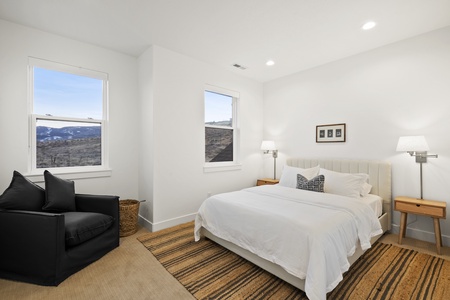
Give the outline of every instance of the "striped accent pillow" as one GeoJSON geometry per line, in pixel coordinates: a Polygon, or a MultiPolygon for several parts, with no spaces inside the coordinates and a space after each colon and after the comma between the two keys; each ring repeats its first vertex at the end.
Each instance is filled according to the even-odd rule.
{"type": "Polygon", "coordinates": [[[307,190],[311,191],[320,192],[324,192],[324,183],[325,179],[324,175],[319,175],[315,177],[310,180],[308,180],[303,176],[301,174],[297,174],[297,189],[307,190]]]}

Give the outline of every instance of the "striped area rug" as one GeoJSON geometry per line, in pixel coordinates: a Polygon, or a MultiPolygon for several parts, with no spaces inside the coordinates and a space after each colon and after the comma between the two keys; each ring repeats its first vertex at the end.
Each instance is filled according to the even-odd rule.
{"type": "MultiPolygon", "coordinates": [[[[179,282],[197,299],[308,299],[304,292],[288,284],[217,244],[205,238],[198,242],[194,242],[193,233],[193,221],[175,227],[138,237],[138,239],[179,282]]],[[[327,299],[434,299],[450,299],[450,261],[387,244],[375,243],[350,269],[344,276],[343,281],[331,292],[327,295],[327,299]]]]}

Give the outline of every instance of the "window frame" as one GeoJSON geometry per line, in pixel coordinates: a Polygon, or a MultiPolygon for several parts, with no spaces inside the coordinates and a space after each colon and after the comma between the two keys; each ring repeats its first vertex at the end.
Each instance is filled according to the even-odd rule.
{"type": "MultiPolygon", "coordinates": [[[[239,116],[239,102],[240,96],[239,92],[233,91],[223,88],[211,85],[205,85],[203,96],[207,91],[210,92],[220,94],[231,97],[232,99],[232,122],[231,127],[227,126],[223,126],[209,125],[205,124],[205,120],[203,119],[204,129],[204,135],[207,128],[217,128],[222,129],[233,130],[233,161],[221,162],[206,162],[206,153],[204,153],[204,172],[215,172],[222,171],[239,170],[243,167],[240,162],[240,139],[239,116]]],[[[205,118],[206,109],[205,100],[206,100],[204,95],[203,100],[204,110],[203,117],[205,118]]],[[[204,142],[203,152],[205,151],[206,146],[204,142]]],[[[203,139],[205,142],[205,135],[203,139]]]]}
{"type": "Polygon", "coordinates": [[[64,175],[63,177],[72,179],[77,178],[103,177],[112,175],[109,166],[108,128],[109,119],[108,108],[108,103],[109,77],[107,73],[46,60],[33,57],[28,57],[28,94],[29,136],[29,150],[28,177],[37,182],[43,181],[42,173],[45,169],[55,174],[64,175]],[[82,76],[98,79],[103,81],[102,94],[102,119],[68,117],[47,115],[34,114],[34,69],[35,67],[82,76]],[[58,121],[67,122],[88,123],[99,124],[101,127],[101,165],[91,166],[56,167],[48,168],[37,168],[37,153],[36,148],[37,144],[36,135],[36,125],[38,120],[58,121]]]}

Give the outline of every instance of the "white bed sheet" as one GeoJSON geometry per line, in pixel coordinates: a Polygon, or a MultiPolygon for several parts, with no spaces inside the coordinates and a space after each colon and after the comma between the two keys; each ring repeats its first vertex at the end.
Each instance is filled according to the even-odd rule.
{"type": "Polygon", "coordinates": [[[337,195],[313,192],[284,187],[277,185],[266,185],[234,192],[216,195],[209,198],[201,205],[195,220],[195,241],[199,240],[201,226],[205,228],[215,235],[248,250],[261,257],[279,265],[291,274],[305,280],[305,291],[310,300],[326,299],[326,293],[332,290],[343,279],[342,275],[350,266],[347,257],[353,255],[358,239],[363,250],[370,248],[370,238],[382,233],[381,225],[370,207],[361,200],[337,195]]]}
{"type": "Polygon", "coordinates": [[[380,217],[382,215],[383,211],[383,200],[380,196],[372,194],[369,194],[365,196],[360,198],[360,200],[370,206],[371,208],[375,213],[377,217],[380,217]]]}

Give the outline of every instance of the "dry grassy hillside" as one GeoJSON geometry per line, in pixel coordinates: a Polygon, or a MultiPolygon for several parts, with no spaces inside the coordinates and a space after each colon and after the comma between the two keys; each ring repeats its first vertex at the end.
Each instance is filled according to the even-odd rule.
{"type": "Polygon", "coordinates": [[[37,145],[37,168],[65,167],[76,166],[84,166],[101,165],[101,140],[100,136],[95,138],[89,138],[69,140],[62,140],[38,142],[37,145]]]}
{"type": "MultiPolygon", "coordinates": [[[[233,143],[233,130],[227,130],[215,128],[208,128],[207,126],[205,137],[205,157],[206,155],[205,161],[210,162],[229,145],[233,143]]],[[[232,156],[229,158],[224,157],[225,161],[229,161],[232,160],[232,156]]]]}

